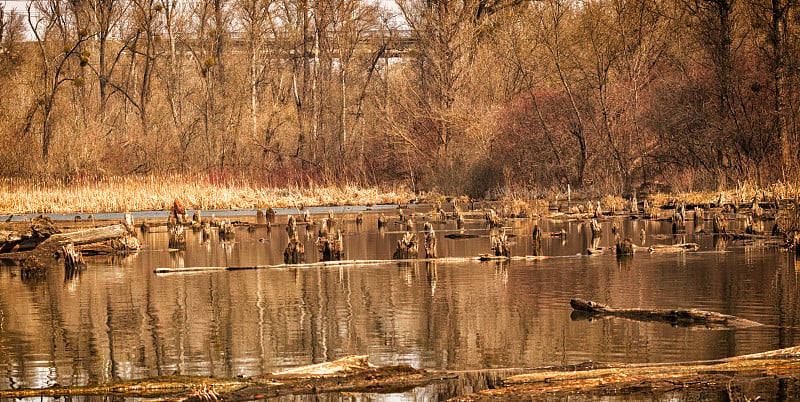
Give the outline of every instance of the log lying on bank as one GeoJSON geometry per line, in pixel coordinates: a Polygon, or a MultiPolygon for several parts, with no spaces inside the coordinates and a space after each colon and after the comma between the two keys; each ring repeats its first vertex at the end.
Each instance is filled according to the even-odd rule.
{"type": "Polygon", "coordinates": [[[630,308],[615,308],[591,301],[580,299],[571,299],[570,304],[575,311],[597,315],[615,316],[634,320],[666,322],[674,325],[689,326],[723,327],[734,328],[758,326],[763,324],[735,316],[695,309],[652,309],[630,308]]]}
{"type": "Polygon", "coordinates": [[[435,381],[458,378],[454,373],[432,373],[406,365],[398,365],[377,367],[369,364],[367,356],[350,356],[335,361],[292,369],[252,378],[218,379],[203,377],[162,377],[92,386],[63,387],[59,386],[41,389],[0,390],[0,398],[99,396],[150,398],[169,398],[173,400],[220,400],[233,401],[272,398],[283,396],[319,394],[331,392],[364,392],[377,393],[400,392],[429,384],[435,381]]]}
{"type": "Polygon", "coordinates": [[[530,373],[515,375],[502,380],[504,386],[453,399],[459,401],[511,400],[545,400],[574,398],[578,400],[597,400],[606,397],[624,400],[664,400],[669,399],[692,400],[718,400],[722,397],[732,400],[767,400],[796,395],[800,386],[800,346],[719,360],[661,364],[617,365],[588,364],[576,366],[540,369],[530,373]]]}

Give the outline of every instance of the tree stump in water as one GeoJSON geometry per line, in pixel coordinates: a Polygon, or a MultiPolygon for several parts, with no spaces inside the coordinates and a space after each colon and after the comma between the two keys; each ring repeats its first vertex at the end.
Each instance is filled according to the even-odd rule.
{"type": "Polygon", "coordinates": [[[488,223],[490,228],[499,228],[503,226],[503,221],[501,217],[492,209],[490,209],[486,216],[486,219],[488,223]]]}
{"type": "Polygon", "coordinates": [[[676,212],[672,218],[672,233],[675,234],[681,233],[685,233],[685,223],[683,215],[679,212],[676,212]]]}
{"type": "Polygon", "coordinates": [[[295,218],[291,215],[289,215],[286,229],[288,237],[291,239],[297,236],[297,227],[295,218]]]}
{"type": "Polygon", "coordinates": [[[133,218],[131,214],[131,213],[126,211],[124,214],[123,225],[130,235],[135,235],[135,226],[133,218]]]}
{"type": "Polygon", "coordinates": [[[600,237],[602,230],[600,224],[598,223],[596,219],[591,219],[590,224],[590,228],[592,233],[592,237],[600,237]]]}
{"type": "Polygon", "coordinates": [[[110,245],[115,252],[124,253],[138,250],[142,247],[140,243],[136,237],[130,234],[126,234],[125,236],[111,240],[110,245]]]}
{"type": "Polygon", "coordinates": [[[227,219],[222,221],[219,227],[219,232],[218,232],[220,240],[225,241],[233,240],[235,238],[235,234],[234,225],[227,219]]]}
{"type": "Polygon", "coordinates": [[[536,223],[532,232],[532,242],[533,256],[537,256],[541,254],[541,245],[542,233],[538,225],[536,223]]]}
{"type": "Polygon", "coordinates": [[[626,255],[634,255],[634,250],[632,240],[629,238],[625,238],[624,240],[616,242],[616,254],[621,256],[626,255]]]}
{"type": "Polygon", "coordinates": [[[361,225],[363,222],[363,213],[361,212],[359,212],[356,217],[355,219],[355,223],[358,225],[361,225]]]}
{"type": "Polygon", "coordinates": [[[62,252],[64,259],[65,272],[76,272],[84,269],[86,265],[80,252],[76,251],[73,244],[69,243],[62,247],[62,252]]]}
{"type": "Polygon", "coordinates": [[[426,222],[424,226],[425,242],[425,258],[437,258],[437,239],[433,228],[431,222],[426,222]]]}
{"type": "Polygon", "coordinates": [[[21,266],[20,273],[22,280],[30,280],[41,279],[45,277],[47,272],[47,269],[45,265],[41,263],[39,259],[32,255],[23,260],[21,266]]]}
{"type": "Polygon", "coordinates": [[[257,209],[256,212],[256,223],[262,224],[267,222],[267,220],[263,211],[259,209],[257,209]]]}
{"type": "Polygon", "coordinates": [[[265,210],[264,214],[268,222],[272,223],[273,222],[274,222],[276,214],[273,208],[271,207],[270,207],[265,210]]]}
{"type": "Polygon", "coordinates": [[[464,225],[464,221],[463,214],[460,208],[456,206],[454,209],[454,213],[456,220],[456,226],[458,230],[459,230],[463,229],[464,225]]]}
{"type": "Polygon", "coordinates": [[[381,213],[377,221],[377,225],[379,229],[384,228],[387,226],[387,218],[383,215],[385,214],[381,213]]]}
{"type": "Polygon", "coordinates": [[[501,230],[501,233],[493,232],[491,235],[491,249],[495,256],[501,256],[509,258],[511,255],[510,247],[507,236],[505,230],[501,230]]]}
{"type": "Polygon", "coordinates": [[[718,234],[723,234],[727,233],[727,221],[721,213],[716,213],[713,219],[713,233],[718,234]]]}
{"type": "Polygon", "coordinates": [[[182,225],[173,224],[168,226],[169,240],[168,245],[170,249],[175,249],[184,250],[186,247],[186,241],[185,230],[182,225]]]}
{"type": "Polygon", "coordinates": [[[284,263],[289,264],[296,264],[303,263],[305,258],[304,251],[304,245],[299,241],[296,231],[291,238],[290,236],[287,246],[284,251],[284,263]]]}
{"type": "Polygon", "coordinates": [[[393,255],[393,259],[414,259],[418,258],[418,245],[416,235],[410,232],[406,232],[404,236],[397,241],[397,247],[393,255]]]}
{"type": "Polygon", "coordinates": [[[181,225],[186,223],[187,219],[185,210],[181,203],[180,203],[177,198],[173,201],[173,205],[168,218],[168,223],[177,224],[181,225]]]}
{"type": "Polygon", "coordinates": [[[343,239],[341,231],[337,230],[335,234],[326,230],[325,236],[318,237],[317,242],[318,251],[322,254],[322,261],[337,261],[342,259],[344,255],[343,248],[343,239]]]}
{"type": "Polygon", "coordinates": [[[694,212],[693,221],[695,225],[698,225],[703,223],[705,219],[704,218],[704,210],[700,207],[695,207],[694,212]]]}
{"type": "Polygon", "coordinates": [[[202,224],[201,233],[201,239],[204,243],[209,241],[211,236],[211,227],[209,222],[205,222],[202,224]]]}

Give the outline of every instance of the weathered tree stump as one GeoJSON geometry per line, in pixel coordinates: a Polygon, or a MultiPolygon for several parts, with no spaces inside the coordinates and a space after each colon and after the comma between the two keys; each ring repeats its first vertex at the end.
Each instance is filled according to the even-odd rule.
{"type": "Polygon", "coordinates": [[[168,226],[168,232],[169,236],[168,247],[171,249],[185,250],[186,246],[186,241],[185,230],[183,226],[178,224],[168,226]]]}
{"type": "Polygon", "coordinates": [[[110,241],[110,245],[113,250],[118,253],[125,253],[139,250],[141,247],[141,245],[137,238],[129,233],[124,236],[119,238],[113,239],[110,241]]]}
{"type": "Polygon", "coordinates": [[[340,230],[333,232],[327,232],[327,229],[324,237],[320,236],[317,240],[317,247],[322,256],[322,261],[337,261],[342,259],[344,255],[343,246],[343,238],[340,230]]]}
{"type": "Polygon", "coordinates": [[[262,224],[267,222],[266,216],[265,215],[263,211],[259,209],[257,209],[256,212],[256,223],[262,224]]]}
{"type": "Polygon", "coordinates": [[[220,224],[218,232],[220,240],[225,241],[233,240],[235,237],[235,229],[233,224],[229,220],[225,219],[220,224]]]}
{"type": "Polygon", "coordinates": [[[541,253],[541,247],[542,233],[538,225],[539,224],[535,224],[532,233],[532,252],[534,256],[539,256],[541,253]]]}
{"type": "Polygon", "coordinates": [[[612,226],[611,230],[613,235],[617,235],[619,231],[619,223],[615,220],[613,221],[612,222],[612,226]]]}
{"type": "Polygon", "coordinates": [[[638,203],[637,197],[635,192],[634,191],[631,199],[630,202],[630,212],[634,214],[636,214],[639,212],[638,203]]]}
{"type": "Polygon", "coordinates": [[[491,249],[495,256],[502,256],[507,258],[511,258],[511,252],[509,243],[507,235],[504,229],[499,232],[492,232],[491,236],[491,249]]]}
{"type": "Polygon", "coordinates": [[[20,273],[22,280],[32,280],[41,279],[45,277],[47,272],[47,267],[35,256],[31,255],[24,259],[21,265],[20,273]]]}
{"type": "Polygon", "coordinates": [[[696,226],[703,223],[705,219],[704,216],[704,211],[701,207],[697,207],[694,209],[693,222],[696,226]]]}
{"type": "Polygon", "coordinates": [[[290,237],[287,246],[284,251],[284,263],[289,264],[296,264],[303,263],[305,259],[304,246],[299,240],[296,232],[294,232],[293,236],[290,237]]]}
{"type": "Polygon", "coordinates": [[[289,215],[286,229],[288,237],[291,239],[297,236],[297,227],[295,218],[291,215],[289,215]]]}
{"type": "Polygon", "coordinates": [[[592,233],[592,237],[600,237],[602,232],[602,229],[600,225],[597,221],[597,220],[593,218],[590,222],[590,228],[592,233]]]}
{"type": "Polygon", "coordinates": [[[130,235],[135,235],[135,226],[133,218],[131,213],[126,211],[124,214],[123,225],[130,235]]]}
{"type": "Polygon", "coordinates": [[[82,256],[80,252],[77,251],[72,243],[62,246],[62,252],[64,260],[65,272],[76,272],[84,269],[86,265],[82,256]]]}
{"type": "Polygon", "coordinates": [[[764,212],[762,207],[759,205],[757,197],[754,197],[752,204],[752,214],[754,219],[758,219],[762,218],[764,212]]]}
{"type": "Polygon", "coordinates": [[[745,219],[745,233],[748,234],[755,234],[754,224],[752,219],[748,216],[745,219]]]}
{"type": "Polygon", "coordinates": [[[655,220],[659,219],[660,215],[660,210],[662,210],[658,207],[651,207],[649,213],[650,211],[649,217],[650,219],[655,220]]]}
{"type": "Polygon", "coordinates": [[[633,244],[631,239],[627,237],[621,241],[616,241],[616,254],[620,256],[629,255],[633,255],[634,251],[633,244]]]}
{"type": "Polygon", "coordinates": [[[723,234],[727,233],[727,221],[721,213],[716,213],[713,219],[713,233],[718,234],[723,234]]]}
{"type": "Polygon", "coordinates": [[[490,228],[499,228],[503,226],[503,219],[498,215],[494,209],[490,209],[487,213],[486,215],[486,219],[488,223],[490,228]]]}
{"type": "Polygon", "coordinates": [[[378,218],[377,223],[377,225],[379,229],[384,228],[387,226],[387,218],[383,215],[385,214],[381,213],[378,218]]]}
{"type": "Polygon", "coordinates": [[[463,214],[460,208],[456,206],[454,209],[454,214],[456,221],[456,226],[459,230],[463,229],[465,221],[464,220],[463,214]]]}
{"type": "Polygon", "coordinates": [[[306,210],[305,212],[304,210],[303,221],[303,222],[307,224],[307,226],[313,226],[316,224],[315,223],[310,214],[308,210],[306,210]]]}
{"type": "Polygon", "coordinates": [[[410,232],[406,232],[402,238],[397,241],[397,247],[393,255],[393,259],[414,259],[418,258],[418,246],[417,239],[415,234],[410,232]]]}
{"type": "Polygon", "coordinates": [[[358,225],[361,225],[363,222],[363,213],[361,212],[359,212],[356,217],[355,219],[355,223],[358,225]]]}
{"type": "Polygon", "coordinates": [[[437,239],[433,228],[431,222],[427,222],[424,224],[425,246],[425,258],[437,258],[437,239]]]}
{"type": "Polygon", "coordinates": [[[186,211],[182,205],[177,198],[173,200],[173,205],[171,209],[170,214],[168,218],[168,224],[175,224],[182,225],[186,223],[187,219],[186,211]]]}
{"type": "Polygon", "coordinates": [[[685,233],[686,232],[684,217],[679,211],[675,211],[677,212],[672,216],[672,234],[685,233]]]}
{"type": "Polygon", "coordinates": [[[209,222],[203,222],[201,232],[201,241],[204,243],[209,241],[211,237],[211,227],[209,222]]]}

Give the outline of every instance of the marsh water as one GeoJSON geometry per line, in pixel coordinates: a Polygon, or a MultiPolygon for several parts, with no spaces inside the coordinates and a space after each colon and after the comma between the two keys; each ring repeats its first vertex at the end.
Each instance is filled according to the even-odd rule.
{"type": "MultiPolygon", "coordinates": [[[[348,355],[369,355],[371,363],[382,365],[402,363],[425,369],[463,371],[560,365],[590,361],[641,363],[714,359],[798,345],[800,322],[800,293],[795,255],[759,241],[728,240],[699,232],[689,221],[686,235],[674,237],[669,222],[619,219],[620,231],[639,245],[697,242],[701,251],[671,254],[637,253],[634,257],[618,260],[613,254],[586,256],[587,247],[612,246],[611,220],[602,221],[603,235],[593,242],[587,221],[539,220],[543,232],[567,231],[566,238],[544,236],[541,252],[552,259],[522,261],[396,262],[328,267],[271,267],[253,270],[155,274],[154,269],[167,267],[264,266],[281,264],[287,239],[283,226],[288,216],[279,213],[272,229],[237,227],[235,240],[223,242],[215,234],[204,244],[199,233],[188,230],[186,251],[168,251],[168,236],[163,226],[138,235],[144,249],[126,257],[92,257],[85,271],[69,277],[57,266],[39,280],[23,280],[16,265],[0,266],[0,389],[92,384],[172,374],[221,377],[254,376],[296,366],[333,360],[348,355]],[[612,318],[588,320],[571,315],[569,300],[578,296],[619,307],[696,308],[735,315],[766,324],[746,329],[715,330],[612,318]]],[[[363,224],[356,224],[353,210],[337,214],[347,259],[389,259],[405,226],[393,223],[397,210],[385,207],[390,223],[384,231],[377,228],[377,211],[366,211],[363,224]]],[[[472,257],[489,251],[490,241],[484,220],[468,218],[464,232],[477,237],[454,240],[443,236],[459,232],[454,221],[435,222],[441,257],[472,257]]],[[[482,388],[487,380],[477,384],[422,388],[393,396],[402,400],[443,399],[482,388]]],[[[513,255],[531,255],[533,219],[508,220],[513,255]]],[[[300,228],[308,262],[319,261],[311,230],[300,228]]],[[[244,211],[232,219],[255,223],[255,211],[244,211]]],[[[311,211],[319,221],[326,210],[311,211]]],[[[732,227],[743,224],[730,215],[732,227]]]]}

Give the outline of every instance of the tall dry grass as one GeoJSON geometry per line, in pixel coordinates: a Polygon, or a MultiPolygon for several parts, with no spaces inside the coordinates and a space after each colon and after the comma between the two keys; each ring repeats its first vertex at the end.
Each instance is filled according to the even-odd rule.
{"type": "Polygon", "coordinates": [[[171,207],[173,200],[177,199],[188,209],[246,209],[253,208],[338,205],[363,205],[397,203],[405,203],[415,197],[406,187],[362,188],[353,185],[320,187],[315,185],[279,188],[263,186],[245,178],[232,179],[222,182],[207,176],[172,175],[168,176],[133,176],[65,181],[42,182],[31,179],[0,179],[0,214],[49,213],[88,213],[149,210],[164,210],[171,207]]]}

